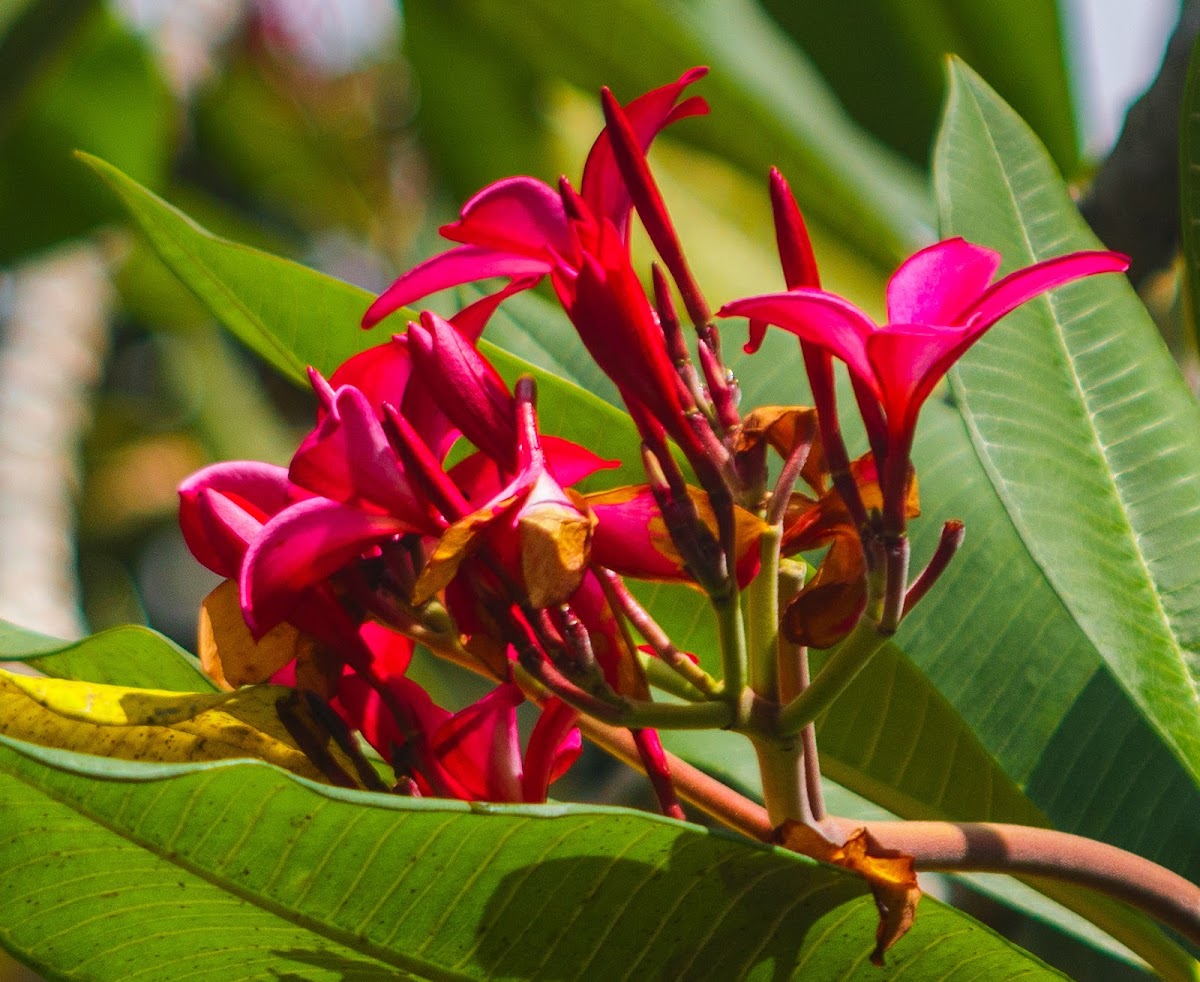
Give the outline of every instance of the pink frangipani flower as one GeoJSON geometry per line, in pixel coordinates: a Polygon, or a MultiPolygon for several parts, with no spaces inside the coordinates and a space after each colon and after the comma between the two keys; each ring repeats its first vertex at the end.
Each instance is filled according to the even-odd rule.
{"type": "Polygon", "coordinates": [[[912,440],[921,406],[946,372],[987,330],[1012,310],[1042,293],[1088,275],[1122,271],[1128,267],[1128,257],[1107,251],[1084,251],[1039,262],[991,283],[1003,258],[993,250],[954,237],[928,247],[909,258],[892,277],[887,288],[888,323],[880,325],[846,299],[821,289],[799,287],[786,292],[747,297],[727,304],[718,312],[721,317],[740,316],[779,326],[844,361],[852,375],[877,402],[883,421],[874,423],[867,412],[868,429],[884,428],[882,432],[871,432],[872,445],[886,454],[884,494],[889,504],[902,501],[912,440]]]}
{"type": "MultiPolygon", "coordinates": [[[[372,327],[390,313],[434,293],[469,282],[499,277],[511,280],[505,295],[532,286],[555,268],[577,271],[582,262],[559,191],[530,176],[506,178],[483,189],[463,206],[460,219],[441,228],[443,237],[461,244],[422,263],[402,275],[367,309],[362,326],[372,327]]],[[[594,144],[584,167],[580,193],[595,217],[609,220],[622,235],[627,230],[631,201],[615,161],[610,140],[603,132],[594,144]]],[[[679,101],[684,90],[708,71],[694,67],[675,82],[642,95],[624,108],[639,145],[645,150],[660,130],[682,118],[707,112],[707,103],[697,96],[679,101]]]]}

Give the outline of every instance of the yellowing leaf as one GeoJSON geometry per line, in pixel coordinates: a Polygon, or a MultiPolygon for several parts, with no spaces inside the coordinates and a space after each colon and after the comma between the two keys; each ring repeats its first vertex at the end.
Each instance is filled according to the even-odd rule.
{"type": "Polygon", "coordinates": [[[130,688],[47,678],[33,678],[0,671],[0,733],[40,745],[116,758],[160,762],[190,762],[240,758],[258,758],[314,780],[346,786],[380,790],[383,786],[327,709],[294,690],[275,686],[258,686],[231,693],[192,694],[130,688]]]}
{"type": "Polygon", "coordinates": [[[856,830],[841,845],[828,839],[819,831],[802,823],[789,820],[776,830],[776,838],[784,847],[830,864],[843,867],[859,874],[867,881],[874,897],[879,916],[875,948],[871,956],[872,963],[882,966],[885,952],[912,927],[921,893],[911,856],[877,847],[864,827],[856,830]]]}

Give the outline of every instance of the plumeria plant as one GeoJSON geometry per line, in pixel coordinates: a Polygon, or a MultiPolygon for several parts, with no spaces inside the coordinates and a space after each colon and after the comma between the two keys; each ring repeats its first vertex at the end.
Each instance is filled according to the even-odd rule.
{"type": "MultiPolygon", "coordinates": [[[[625,102],[602,90],[603,126],[576,180],[512,176],[483,187],[440,232],[453,246],[412,267],[369,304],[357,290],[210,236],[114,169],[92,158],[165,261],[227,325],[295,377],[305,370],[317,418],[286,467],[251,461],[212,463],[181,484],[179,522],[190,553],[223,580],[201,608],[198,657],[206,682],[183,656],[148,690],[6,675],[4,754],[25,768],[26,795],[10,801],[48,829],[79,804],[84,773],[102,817],[80,849],[147,849],[145,897],[96,914],[115,940],[96,946],[83,906],[78,945],[11,929],[0,939],[20,957],[63,976],[121,978],[120,951],[228,979],[304,965],[326,977],[843,977],[938,977],[980,958],[978,978],[1051,977],[1053,971],[935,902],[918,909],[920,871],[1019,875],[1106,930],[1169,978],[1197,978],[1200,890],[1177,872],[1106,842],[1056,829],[1004,782],[977,796],[976,814],[949,814],[905,789],[880,798],[912,821],[835,815],[826,803],[820,748],[828,731],[838,743],[832,776],[844,778],[859,751],[836,733],[838,717],[879,711],[863,691],[881,692],[898,662],[893,640],[937,603],[969,613],[982,592],[1019,594],[997,553],[959,551],[975,532],[969,517],[921,503],[923,411],[940,404],[951,371],[1021,373],[1019,343],[1001,340],[1028,310],[1072,309],[1061,330],[1120,317],[1105,298],[1123,290],[1127,258],[1062,232],[1032,257],[962,234],[952,161],[942,194],[944,238],[914,252],[890,277],[880,320],[824,286],[802,212],[780,170],[767,177],[780,277],[753,295],[709,300],[695,275],[646,155],[658,135],[682,119],[706,114],[702,67],[625,102]],[[553,301],[624,407],[602,406],[488,344],[490,325],[528,292],[553,301]],[[553,802],[557,781],[578,765],[585,739],[644,773],[661,817],[553,802]],[[195,905],[226,903],[230,945],[198,941],[188,962],[177,936],[143,931],[174,889],[195,905]],[[445,704],[411,675],[417,649],[483,677],[490,688],[474,702],[445,704]],[[790,403],[751,404],[736,374],[768,357],[780,359],[790,403]],[[319,297],[320,344],[298,324],[273,320],[271,295],[303,289],[319,297]],[[686,750],[698,733],[754,753],[748,779],[686,750]],[[714,627],[703,650],[671,630],[683,608],[714,627]],[[79,751],[160,764],[89,764],[79,751]],[[250,799],[254,810],[231,820],[228,803],[250,799]],[[698,820],[732,829],[741,840],[703,831],[698,820]],[[910,546],[909,526],[941,528],[910,546]]],[[[968,70],[957,67],[948,126],[1021,125],[968,70]]],[[[1038,523],[1038,467],[998,454],[991,462],[1028,525],[1038,523]]],[[[28,904],[72,904],[70,850],[27,894],[28,904]]],[[[978,410],[977,438],[1003,448],[1012,430],[987,430],[988,408],[978,410]]],[[[52,677],[61,654],[45,644],[27,650],[52,677]]],[[[975,738],[963,728],[962,753],[977,754],[975,738]]]]}

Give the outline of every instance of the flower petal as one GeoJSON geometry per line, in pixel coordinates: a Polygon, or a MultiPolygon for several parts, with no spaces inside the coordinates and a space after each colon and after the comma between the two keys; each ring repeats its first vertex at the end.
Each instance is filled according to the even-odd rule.
{"type": "Polygon", "coordinates": [[[525,802],[538,803],[546,801],[549,786],[566,772],[582,752],[582,739],[577,725],[579,712],[557,698],[548,698],[530,736],[524,759],[524,772],[522,784],[522,797],[525,802]]]}
{"type": "Polygon", "coordinates": [[[197,652],[203,671],[222,689],[231,690],[243,685],[261,683],[315,645],[314,640],[289,623],[278,624],[258,640],[252,636],[245,622],[239,603],[237,582],[226,580],[202,600],[198,627],[197,652]]]}
{"type": "Polygon", "coordinates": [[[439,727],[430,740],[431,753],[446,783],[456,796],[466,800],[501,802],[519,802],[524,800],[522,785],[523,769],[517,724],[516,709],[525,699],[518,686],[511,682],[501,684],[486,696],[457,713],[439,727]]]}
{"type": "Polygon", "coordinates": [[[344,386],[336,391],[333,405],[319,425],[303,441],[292,460],[289,475],[292,482],[325,497],[372,511],[380,511],[399,517],[414,530],[437,530],[429,511],[411,488],[373,408],[363,393],[351,386],[344,386]]]}
{"type": "Polygon", "coordinates": [[[491,317],[502,303],[511,296],[537,285],[541,276],[514,277],[505,287],[496,292],[485,296],[462,309],[448,320],[471,342],[477,342],[491,317]]]}
{"type": "MultiPolygon", "coordinates": [[[[696,67],[687,71],[674,82],[643,94],[624,107],[624,112],[643,152],[647,150],[657,134],[669,124],[686,117],[708,113],[708,103],[701,98],[690,98],[677,105],[677,100],[688,86],[704,77],[709,69],[705,67],[696,67]]],[[[597,218],[608,218],[623,234],[633,204],[616,163],[609,134],[605,129],[593,144],[586,161],[580,186],[581,194],[597,218]]]]}
{"type": "Polygon", "coordinates": [[[681,445],[688,446],[695,442],[694,433],[686,422],[679,394],[679,381],[667,352],[663,335],[645,293],[613,228],[608,225],[597,255],[588,255],[574,285],[574,295],[567,311],[587,349],[598,365],[616,384],[627,404],[637,400],[681,445]]]}
{"type": "Polygon", "coordinates": [[[880,330],[873,321],[853,304],[834,294],[807,288],[799,288],[785,293],[765,294],[736,300],[722,307],[718,313],[720,317],[739,316],[776,325],[818,346],[844,361],[852,372],[870,385],[874,385],[873,373],[866,355],[866,339],[880,330]]]}
{"type": "Polygon", "coordinates": [[[565,492],[544,472],[518,512],[517,525],[522,579],[529,602],[535,608],[545,608],[565,602],[579,587],[588,565],[590,543],[596,520],[581,497],[572,492],[565,492]]]}
{"type": "Polygon", "coordinates": [[[432,257],[401,276],[371,304],[363,318],[363,328],[371,328],[385,317],[410,303],[445,289],[466,283],[495,277],[518,278],[539,278],[550,271],[552,265],[548,260],[465,244],[432,257]]]}
{"type": "Polygon", "coordinates": [[[420,324],[410,325],[409,344],[423,385],[427,386],[440,408],[471,443],[507,467],[512,467],[516,438],[515,403],[499,373],[455,327],[434,313],[426,311],[421,314],[420,324]]]}
{"type": "Polygon", "coordinates": [[[482,189],[463,206],[460,219],[441,228],[441,235],[450,240],[509,253],[553,261],[556,256],[569,256],[572,250],[565,212],[558,192],[543,182],[531,177],[519,176],[501,180],[482,189]]]}
{"type": "MultiPolygon", "coordinates": [[[[335,706],[350,727],[358,730],[372,747],[401,774],[407,770],[406,764],[422,765],[423,747],[412,747],[406,733],[378,693],[360,676],[352,674],[342,679],[335,706]],[[410,761],[408,753],[397,757],[394,751],[411,748],[414,759],[410,761]]],[[[428,736],[451,717],[450,713],[435,704],[423,688],[405,676],[392,676],[384,681],[398,703],[407,711],[418,731],[418,742],[424,744],[428,736]]]]}
{"type": "Polygon", "coordinates": [[[867,353],[878,383],[878,393],[885,412],[889,434],[911,433],[915,428],[917,415],[922,405],[937,384],[965,349],[963,329],[927,327],[923,325],[890,325],[887,329],[876,333],[867,340],[867,353]]]}
{"type": "MultiPolygon", "coordinates": [[[[690,583],[694,582],[672,540],[649,485],[623,487],[581,496],[598,519],[591,541],[591,562],[636,579],[690,583]]],[[[734,514],[737,545],[737,572],[739,583],[744,586],[752,579],[758,568],[758,541],[767,525],[755,515],[739,507],[734,514]]],[[[714,535],[718,532],[716,520],[706,493],[688,485],[688,491],[700,519],[714,535]]]]}
{"type": "Polygon", "coordinates": [[[785,179],[776,168],[771,168],[769,176],[769,187],[775,226],[777,247],[786,284],[789,289],[801,287],[820,288],[819,273],[808,232],[800,210],[785,179]]]}
{"type": "Polygon", "coordinates": [[[953,238],[939,242],[916,253],[905,261],[890,280],[887,289],[888,320],[893,323],[942,324],[959,323],[958,316],[977,301],[987,288],[1000,266],[1002,256],[993,250],[970,243],[960,238],[953,238]]]}
{"type": "Polygon", "coordinates": [[[1003,278],[989,289],[962,313],[960,322],[968,324],[971,329],[968,345],[998,320],[1028,300],[1044,292],[1085,276],[1107,272],[1122,272],[1128,268],[1129,259],[1120,253],[1103,251],[1084,251],[1046,260],[1017,271],[1003,278]]]}
{"type": "Polygon", "coordinates": [[[795,643],[817,648],[828,648],[838,643],[852,630],[865,609],[867,597],[866,566],[861,543],[852,529],[846,528],[835,531],[830,547],[815,576],[790,603],[782,619],[781,628],[788,639],[795,643]]]}
{"type": "Polygon", "coordinates": [[[351,386],[362,393],[378,418],[382,418],[382,407],[384,403],[400,406],[412,376],[412,361],[403,337],[394,337],[386,343],[369,348],[349,358],[330,377],[328,385],[332,390],[330,404],[336,399],[336,391],[342,387],[351,386]]]}
{"type": "Polygon", "coordinates": [[[252,632],[258,637],[287,617],[303,590],[320,582],[379,542],[414,529],[400,519],[387,515],[373,515],[326,498],[313,498],[289,507],[266,524],[247,550],[240,577],[242,608],[252,632]]]}
{"type": "Polygon", "coordinates": [[[284,468],[259,462],[232,462],[211,465],[188,477],[180,486],[180,527],[187,545],[197,560],[210,569],[227,578],[236,577],[249,543],[269,518],[290,504],[307,497],[308,493],[292,484],[284,468]]]}

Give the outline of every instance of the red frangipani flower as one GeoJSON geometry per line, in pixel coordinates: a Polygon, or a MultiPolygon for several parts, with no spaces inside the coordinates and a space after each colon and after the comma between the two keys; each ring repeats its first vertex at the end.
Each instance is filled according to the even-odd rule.
{"type": "MultiPolygon", "coordinates": [[[[363,320],[364,328],[373,326],[389,314],[413,302],[450,287],[496,277],[509,278],[511,292],[532,286],[556,268],[576,272],[582,264],[578,241],[571,231],[566,208],[558,190],[530,176],[506,178],[483,189],[463,206],[460,219],[441,228],[443,237],[463,244],[423,262],[397,279],[369,308],[363,320]]],[[[604,132],[594,144],[585,165],[579,193],[596,219],[606,219],[624,236],[627,231],[631,200],[615,161],[611,140],[604,132]]],[[[638,143],[644,150],[664,127],[684,117],[707,113],[707,103],[697,96],[679,101],[684,90],[708,71],[697,67],[683,74],[676,82],[646,93],[624,108],[638,143]]]]}
{"type": "Polygon", "coordinates": [[[724,305],[718,316],[740,316],[777,325],[844,361],[853,377],[872,395],[882,412],[882,426],[865,413],[876,454],[883,450],[887,459],[882,464],[885,507],[898,530],[902,528],[901,509],[909,455],[920,408],[948,369],[994,324],[1017,307],[1040,294],[1084,276],[1127,269],[1128,258],[1113,252],[1079,252],[1037,263],[991,283],[1003,259],[996,251],[954,237],[926,248],[909,258],[890,279],[887,290],[888,323],[879,325],[849,301],[820,289],[800,287],[786,292],[749,297],[724,305]]]}
{"type": "Polygon", "coordinates": [[[576,723],[578,712],[556,699],[547,700],[522,755],[517,723],[517,707],[525,700],[520,688],[510,681],[454,714],[436,704],[420,685],[398,672],[390,672],[386,682],[393,704],[404,706],[406,718],[403,727],[378,692],[356,676],[343,679],[338,707],[345,717],[393,767],[398,775],[411,779],[410,791],[421,795],[494,802],[545,802],[549,785],[564,773],[581,753],[582,743],[576,723]]]}

